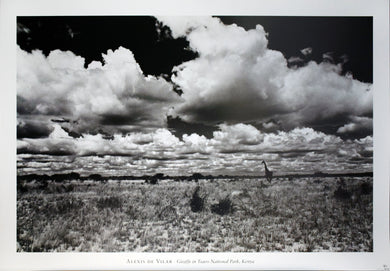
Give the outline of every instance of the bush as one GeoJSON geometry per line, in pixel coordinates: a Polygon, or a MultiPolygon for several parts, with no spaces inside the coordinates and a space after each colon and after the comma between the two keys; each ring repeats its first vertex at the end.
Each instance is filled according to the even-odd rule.
{"type": "Polygon", "coordinates": [[[103,197],[97,200],[97,207],[101,209],[107,208],[116,209],[121,208],[122,206],[122,200],[117,196],[110,196],[106,197],[103,197]]]}
{"type": "Polygon", "coordinates": [[[38,182],[38,187],[36,187],[40,190],[46,190],[48,186],[48,181],[46,180],[42,180],[38,182]]]}
{"type": "Polygon", "coordinates": [[[73,184],[63,184],[51,182],[48,186],[46,190],[47,193],[69,193],[73,191],[74,191],[75,185],[73,184]]]}
{"type": "Polygon", "coordinates": [[[211,207],[211,211],[214,213],[221,215],[226,215],[233,212],[233,204],[228,195],[226,198],[220,200],[218,204],[213,204],[211,207]]]}
{"type": "Polygon", "coordinates": [[[199,212],[203,210],[204,209],[204,205],[205,197],[200,197],[199,195],[199,191],[200,187],[198,185],[193,193],[192,198],[190,202],[191,210],[194,212],[199,212]]]}
{"type": "Polygon", "coordinates": [[[334,193],[334,196],[338,199],[343,199],[341,200],[350,199],[352,195],[351,192],[348,191],[341,186],[340,185],[334,193]]]}
{"type": "Polygon", "coordinates": [[[149,184],[150,184],[154,185],[158,183],[158,179],[154,177],[153,177],[149,180],[149,184]]]}
{"type": "Polygon", "coordinates": [[[64,197],[58,198],[48,209],[50,213],[53,213],[58,215],[62,215],[73,212],[74,210],[78,210],[82,208],[84,204],[83,203],[82,201],[72,196],[70,197],[66,196],[64,197]]]}
{"type": "Polygon", "coordinates": [[[28,188],[25,182],[18,182],[17,185],[17,192],[20,193],[24,193],[28,192],[28,188]]]}
{"type": "Polygon", "coordinates": [[[372,185],[368,183],[362,183],[360,186],[360,193],[363,195],[367,195],[372,193],[372,185]]]}

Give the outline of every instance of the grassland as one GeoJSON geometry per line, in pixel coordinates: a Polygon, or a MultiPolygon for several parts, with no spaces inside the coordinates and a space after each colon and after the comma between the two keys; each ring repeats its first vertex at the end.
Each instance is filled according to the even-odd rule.
{"type": "Polygon", "coordinates": [[[75,180],[58,183],[53,181],[40,182],[34,181],[22,181],[18,183],[17,218],[17,239],[18,251],[33,252],[73,251],[114,252],[124,251],[141,252],[253,252],[272,251],[295,252],[330,251],[338,252],[373,251],[372,224],[373,218],[372,177],[335,178],[327,177],[290,179],[286,178],[275,178],[270,185],[261,179],[243,179],[198,180],[198,182],[163,180],[154,185],[138,181],[86,181],[75,180]]]}

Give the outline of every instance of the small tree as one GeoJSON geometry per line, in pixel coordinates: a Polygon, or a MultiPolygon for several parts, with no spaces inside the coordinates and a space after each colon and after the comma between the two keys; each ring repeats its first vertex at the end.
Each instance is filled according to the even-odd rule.
{"type": "Polygon", "coordinates": [[[158,183],[158,181],[162,179],[164,176],[164,174],[160,173],[158,173],[153,176],[149,178],[149,183],[154,185],[158,183]]]}
{"type": "Polygon", "coordinates": [[[190,203],[191,210],[194,212],[199,212],[203,210],[204,209],[204,205],[205,197],[201,197],[199,194],[199,190],[200,188],[201,187],[197,186],[193,193],[190,203]]]}

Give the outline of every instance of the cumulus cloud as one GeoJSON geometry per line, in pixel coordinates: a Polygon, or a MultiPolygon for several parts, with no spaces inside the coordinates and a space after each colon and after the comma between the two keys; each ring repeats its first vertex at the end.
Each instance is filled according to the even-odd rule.
{"type": "Polygon", "coordinates": [[[211,17],[207,16],[188,16],[184,21],[182,16],[157,16],[157,19],[165,25],[169,26],[171,33],[174,38],[184,37],[185,36],[194,29],[198,28],[199,27],[203,27],[208,24],[214,22],[214,21],[211,17]]]}
{"type": "Polygon", "coordinates": [[[230,125],[221,124],[220,127],[220,131],[215,131],[213,134],[213,139],[211,139],[211,144],[220,152],[226,152],[249,151],[254,150],[253,146],[260,144],[264,137],[264,136],[261,132],[251,125],[240,124],[230,125]]]}
{"type": "Polygon", "coordinates": [[[284,84],[280,98],[285,101],[286,105],[290,108],[290,112],[283,117],[287,126],[317,124],[330,118],[343,115],[346,117],[350,115],[358,116],[372,113],[372,103],[373,95],[370,85],[340,75],[342,67],[328,63],[321,63],[309,62],[307,66],[289,72],[284,79],[284,84]]]}
{"type": "MultiPolygon", "coordinates": [[[[361,116],[372,113],[372,95],[371,85],[357,81],[349,76],[343,76],[341,66],[327,62],[319,63],[311,62],[300,68],[288,68],[288,62],[281,52],[268,49],[267,36],[263,28],[259,25],[248,31],[236,25],[224,25],[218,18],[204,17],[164,17],[159,19],[171,28],[174,36],[185,36],[189,42],[191,48],[199,53],[199,57],[176,67],[172,81],[184,91],[182,97],[184,101],[176,106],[174,112],[186,121],[211,123],[268,122],[273,118],[281,122],[281,127],[288,129],[299,126],[321,125],[325,121],[336,117],[361,116]]],[[[312,48],[304,48],[302,54],[307,55],[311,53],[312,48]]]]}
{"type": "Polygon", "coordinates": [[[41,138],[37,139],[27,138],[18,141],[18,148],[20,152],[29,153],[54,153],[63,151],[70,154],[82,156],[89,155],[143,155],[161,151],[169,152],[170,148],[174,148],[179,143],[179,139],[173,135],[166,129],[157,129],[156,131],[148,133],[131,133],[125,136],[116,133],[112,139],[107,139],[101,134],[91,135],[93,134],[83,134],[83,136],[78,138],[71,137],[59,124],[55,123],[53,126],[53,130],[47,138],[41,138]],[[148,149],[148,146],[153,146],[153,149],[148,149]]]}
{"type": "Polygon", "coordinates": [[[75,55],[68,51],[53,50],[46,58],[39,49],[29,53],[17,48],[17,80],[18,114],[23,115],[31,114],[35,115],[60,116],[78,120],[79,125],[77,129],[81,132],[89,131],[102,125],[110,126],[110,130],[115,130],[115,125],[121,125],[120,129],[142,129],[142,127],[163,127],[166,121],[166,115],[170,107],[180,101],[180,97],[172,90],[172,86],[163,79],[150,76],[144,76],[131,51],[121,47],[114,51],[108,50],[107,54],[103,54],[104,63],[94,61],[84,68],[84,58],[75,55]]]}
{"type": "Polygon", "coordinates": [[[367,130],[372,132],[373,122],[372,118],[366,117],[361,117],[353,116],[350,123],[346,124],[339,128],[338,127],[337,133],[344,134],[353,133],[364,130],[367,130]]]}
{"type": "Polygon", "coordinates": [[[53,123],[53,130],[47,138],[27,138],[18,140],[19,162],[19,171],[25,173],[34,168],[39,172],[44,172],[46,163],[36,163],[43,154],[69,154],[63,158],[50,158],[51,163],[59,170],[68,170],[70,162],[82,172],[91,172],[97,168],[101,168],[106,175],[131,174],[140,175],[161,172],[172,175],[187,174],[194,172],[200,172],[208,174],[261,174],[261,160],[265,159],[274,170],[281,174],[296,172],[311,172],[318,170],[332,172],[336,171],[341,172],[365,169],[372,170],[372,137],[367,137],[357,140],[345,140],[333,135],[327,135],[309,128],[297,128],[288,132],[263,133],[253,126],[248,124],[220,125],[219,130],[214,132],[213,137],[209,139],[195,133],[178,138],[165,128],[161,128],[152,132],[142,133],[134,132],[124,136],[117,134],[111,139],[106,139],[100,134],[95,135],[85,134],[79,138],[72,138],[58,123],[53,123]],[[37,155],[37,159],[26,159],[33,154],[37,155]],[[342,164],[343,170],[338,168],[342,164]],[[81,161],[85,162],[84,166],[81,161]]]}
{"type": "MultiPolygon", "coordinates": [[[[348,120],[352,117],[362,117],[372,114],[372,95],[371,85],[354,80],[350,75],[343,76],[341,64],[309,62],[302,67],[288,67],[292,63],[298,63],[301,58],[292,58],[287,61],[281,52],[268,49],[267,33],[259,24],[253,29],[247,30],[234,24],[225,26],[218,18],[206,17],[172,17],[158,17],[166,25],[170,27],[173,37],[186,37],[191,49],[198,52],[199,57],[175,67],[171,81],[183,90],[181,97],[173,91],[174,85],[160,77],[144,76],[131,51],[121,47],[115,51],[109,50],[103,57],[103,62],[93,61],[84,69],[85,59],[72,53],[58,50],[53,51],[46,57],[38,50],[28,53],[18,48],[17,93],[18,117],[23,120],[24,115],[35,115],[46,116],[49,121],[53,116],[64,117],[76,121],[67,129],[79,134],[88,132],[93,134],[104,133],[127,132],[137,130],[151,130],[166,126],[167,116],[178,117],[187,123],[202,123],[212,127],[220,124],[251,123],[260,125],[268,122],[267,128],[273,122],[272,132],[278,129],[288,130],[297,127],[319,127],[333,119],[348,120]]],[[[309,47],[301,50],[306,57],[313,50],[309,47]]],[[[340,126],[350,124],[346,122],[336,124],[340,126]]]]}
{"type": "Polygon", "coordinates": [[[218,18],[204,17],[177,17],[171,16],[173,17],[158,17],[163,23],[168,25],[171,29],[174,37],[186,36],[190,43],[190,47],[198,52],[203,56],[217,56],[222,57],[232,53],[244,56],[248,56],[251,51],[253,58],[264,52],[267,46],[268,42],[266,35],[262,26],[258,25],[253,29],[247,31],[243,28],[236,25],[224,25],[218,18]]]}
{"type": "Polygon", "coordinates": [[[48,124],[46,120],[34,119],[19,119],[17,122],[17,138],[40,138],[49,136],[49,135],[52,131],[52,126],[51,128],[48,124]]]}

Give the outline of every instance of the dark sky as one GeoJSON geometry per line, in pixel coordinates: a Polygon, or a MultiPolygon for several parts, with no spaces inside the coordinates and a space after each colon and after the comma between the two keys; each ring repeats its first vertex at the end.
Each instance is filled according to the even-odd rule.
{"type": "MultiPolygon", "coordinates": [[[[33,49],[41,49],[47,56],[52,50],[59,49],[64,51],[69,50],[78,55],[83,56],[86,60],[86,65],[94,60],[102,61],[101,53],[106,53],[108,49],[114,50],[121,46],[131,50],[134,54],[144,73],[153,75],[170,74],[172,67],[192,58],[196,57],[196,53],[183,49],[188,46],[188,42],[184,38],[176,39],[160,39],[156,29],[157,20],[153,17],[141,16],[101,16],[97,17],[93,16],[85,16],[79,17],[69,16],[65,17],[57,16],[55,17],[18,17],[18,21],[19,29],[17,37],[17,42],[23,50],[30,51],[33,49]],[[20,31],[23,26],[30,30],[25,31],[20,31]]],[[[164,30],[169,31],[169,28],[165,27],[164,30]]]]}
{"type": "MultiPolygon", "coordinates": [[[[189,44],[184,38],[176,39],[169,38],[169,28],[165,27],[160,35],[156,32],[156,19],[152,17],[140,16],[79,16],[57,17],[17,17],[18,29],[17,42],[22,49],[29,51],[33,49],[41,49],[46,56],[53,49],[69,50],[86,59],[86,66],[93,60],[101,60],[101,54],[106,53],[108,49],[115,49],[122,46],[131,50],[144,73],[153,75],[170,74],[172,67],[197,56],[195,52],[185,49],[189,44]]],[[[331,53],[335,63],[347,60],[343,67],[343,72],[351,72],[355,79],[364,82],[372,82],[372,55],[372,17],[318,17],[236,16],[220,16],[225,25],[235,23],[247,29],[254,28],[256,24],[261,24],[269,35],[269,48],[280,51],[285,55],[286,59],[294,56],[316,61],[321,62],[325,53],[331,53]],[[313,49],[311,54],[305,57],[299,50],[310,47],[313,49]]]]}
{"type": "Polygon", "coordinates": [[[296,17],[288,16],[278,17],[260,16],[256,17],[238,16],[228,16],[224,17],[220,17],[225,24],[235,23],[247,29],[251,29],[257,24],[262,25],[268,34],[269,48],[280,51],[284,54],[287,59],[293,56],[302,56],[299,50],[310,47],[313,49],[309,59],[321,62],[325,53],[332,53],[336,64],[342,61],[341,57],[344,55],[349,59],[344,65],[344,72],[350,71],[357,80],[364,82],[372,82],[373,74],[372,76],[373,64],[372,65],[373,52],[372,17],[296,17]]]}

